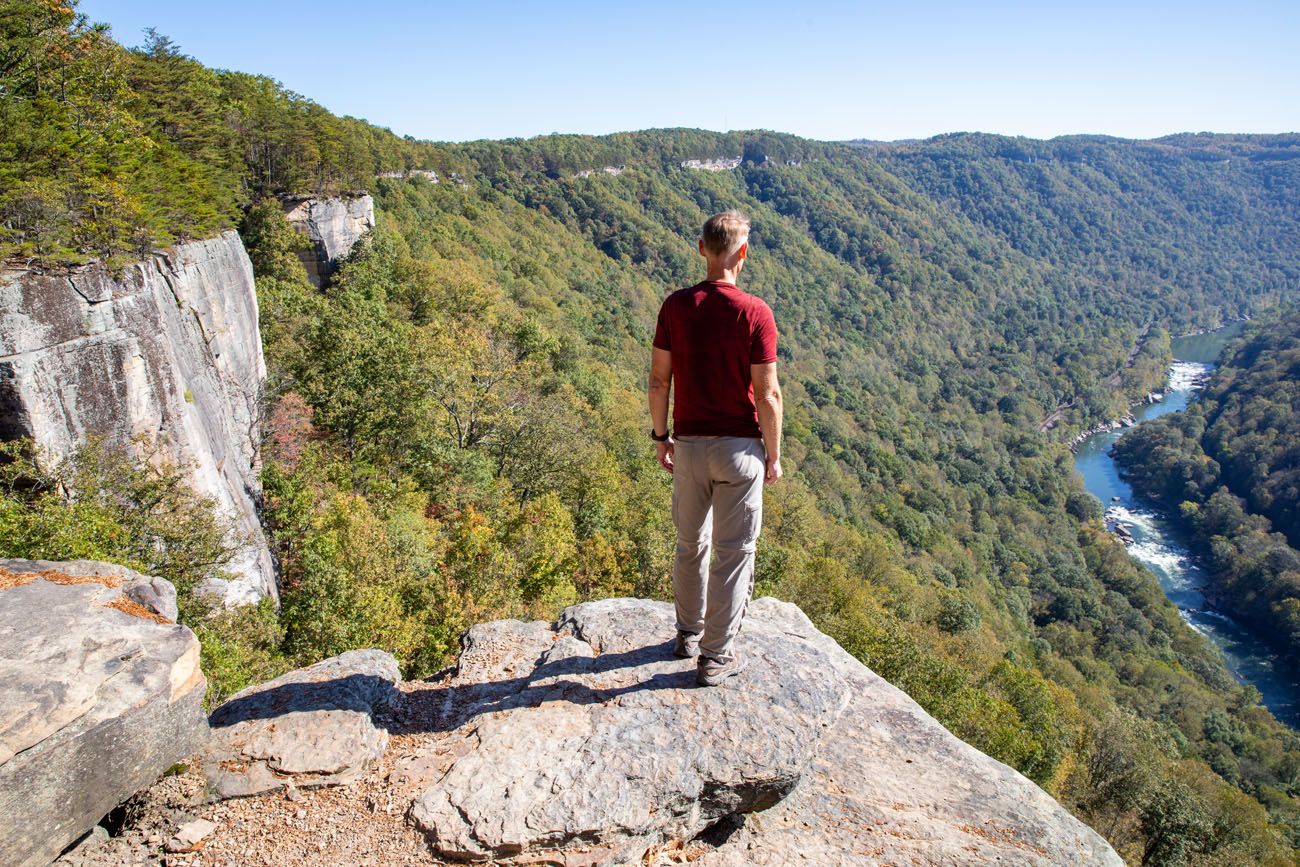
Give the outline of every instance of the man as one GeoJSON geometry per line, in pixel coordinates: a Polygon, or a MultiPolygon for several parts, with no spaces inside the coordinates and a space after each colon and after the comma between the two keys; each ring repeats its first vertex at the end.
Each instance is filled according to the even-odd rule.
{"type": "Polygon", "coordinates": [[[753,587],[755,545],[761,525],[762,486],[781,479],[780,448],[783,407],[776,369],[777,327],[765,301],[740,290],[735,284],[748,255],[749,220],[734,210],[712,216],[704,225],[698,249],[708,262],[705,281],[670,295],[661,306],[653,345],[648,397],[660,465],[673,475],[673,516],[677,534],[673,581],[677,623],[676,654],[686,659],[698,654],[697,683],[711,687],[742,671],[746,663],[734,646],[753,587]],[[674,392],[672,435],[667,426],[670,386],[674,392]]]}

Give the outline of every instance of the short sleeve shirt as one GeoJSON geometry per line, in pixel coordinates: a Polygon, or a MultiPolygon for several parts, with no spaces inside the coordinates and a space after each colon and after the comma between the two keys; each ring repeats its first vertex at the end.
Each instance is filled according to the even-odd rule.
{"type": "Polygon", "coordinates": [[[689,435],[761,437],[749,366],[776,362],[777,329],[771,309],[762,299],[739,290],[734,284],[718,281],[706,281],[670,294],[660,309],[653,346],[671,352],[674,396],[673,418],[675,434],[689,435]]]}

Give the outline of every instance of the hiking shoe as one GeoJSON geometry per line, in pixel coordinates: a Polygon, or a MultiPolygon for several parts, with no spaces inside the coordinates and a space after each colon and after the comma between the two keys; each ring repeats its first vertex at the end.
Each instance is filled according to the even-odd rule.
{"type": "Polygon", "coordinates": [[[725,663],[711,657],[701,655],[698,660],[696,681],[699,686],[716,686],[726,679],[742,672],[746,666],[745,660],[738,655],[725,663]]]}
{"type": "Polygon", "coordinates": [[[699,653],[700,634],[682,631],[677,631],[674,649],[674,656],[681,658],[693,658],[699,653]]]}

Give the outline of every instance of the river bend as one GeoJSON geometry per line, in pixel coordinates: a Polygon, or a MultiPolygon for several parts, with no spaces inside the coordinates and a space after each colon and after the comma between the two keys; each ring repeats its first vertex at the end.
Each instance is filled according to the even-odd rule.
{"type": "MultiPolygon", "coordinates": [[[[1156,575],[1164,592],[1174,602],[1185,620],[1221,650],[1230,669],[1241,682],[1254,685],[1261,692],[1263,703],[1283,722],[1300,729],[1300,675],[1239,622],[1211,608],[1201,590],[1209,577],[1193,555],[1187,534],[1149,501],[1137,497],[1129,484],[1119,477],[1117,465],[1108,452],[1125,430],[1095,433],[1077,446],[1075,462],[1088,490],[1104,503],[1108,527],[1118,522],[1126,524],[1133,537],[1128,552],[1156,575]]],[[[1202,385],[1226,342],[1241,331],[1241,325],[1235,324],[1218,332],[1175,339],[1167,393],[1162,401],[1136,408],[1132,414],[1138,423],[1184,409],[1202,385]]]]}

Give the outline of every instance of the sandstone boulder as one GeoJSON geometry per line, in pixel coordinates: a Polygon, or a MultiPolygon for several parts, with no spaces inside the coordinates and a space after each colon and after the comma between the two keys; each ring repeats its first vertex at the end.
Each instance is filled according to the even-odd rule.
{"type": "Polygon", "coordinates": [[[396,699],[400,672],[395,658],[379,650],[353,650],[238,693],[220,706],[210,717],[213,733],[203,767],[218,798],[247,796],[287,786],[305,787],[341,784],[357,780],[380,759],[388,742],[388,731],[374,719],[396,699]]]}
{"type": "Polygon", "coordinates": [[[639,864],[649,849],[707,837],[706,863],[727,864],[1121,864],[1109,846],[1030,781],[954,737],[903,693],[876,676],[824,635],[794,606],[765,598],[752,603],[740,642],[750,668],[713,690],[694,686],[694,662],[672,657],[673,613],[669,605],[625,598],[570,607],[556,624],[504,621],[476,627],[467,634],[456,675],[408,694],[399,718],[404,729],[441,731],[435,781],[413,802],[408,816],[442,858],[496,863],[639,864]]]}
{"type": "Polygon", "coordinates": [[[0,861],[7,865],[44,865],[97,824],[115,806],[155,781],[167,768],[197,751],[208,735],[201,704],[206,684],[199,667],[199,642],[188,628],[173,623],[175,594],[166,583],[109,564],[80,561],[65,563],[0,560],[0,861]]]}
{"type": "Polygon", "coordinates": [[[68,579],[109,579],[127,598],[166,620],[175,623],[179,616],[176,590],[170,582],[159,577],[147,576],[117,564],[90,560],[48,561],[0,558],[0,569],[17,575],[52,576],[52,580],[74,583],[68,579]]]}
{"type": "Polygon", "coordinates": [[[952,735],[904,693],[863,666],[831,640],[815,630],[796,607],[761,598],[750,610],[759,617],[783,619],[788,637],[817,641],[827,657],[838,658],[837,675],[853,699],[818,743],[816,759],[792,794],[771,810],[755,815],[697,863],[711,867],[778,866],[796,863],[824,865],[892,864],[963,865],[1104,865],[1122,867],[1123,862],[1103,838],[1074,817],[1032,781],[952,735]]]}

